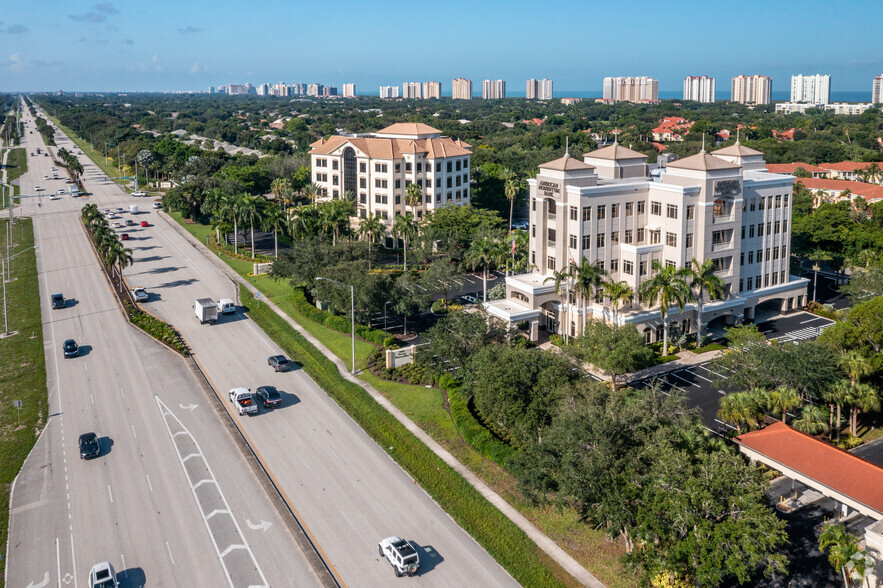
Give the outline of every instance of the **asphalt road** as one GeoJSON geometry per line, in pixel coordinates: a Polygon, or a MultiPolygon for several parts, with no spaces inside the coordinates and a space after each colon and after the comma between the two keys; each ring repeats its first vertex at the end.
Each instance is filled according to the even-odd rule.
{"type": "MultiPolygon", "coordinates": [[[[170,224],[175,221],[148,208],[151,200],[127,196],[115,183],[105,182],[102,171],[82,157],[87,189],[93,194],[88,201],[103,207],[124,207],[137,202],[145,212],[135,218],[150,222],[149,228],[127,228],[136,262],[125,273],[131,286],[145,286],[152,295],[144,308],[178,327],[216,388],[223,396],[231,387],[273,385],[283,392],[284,407],[252,417],[235,417],[292,505],[297,510],[341,580],[350,585],[386,586],[394,577],[388,564],[377,555],[377,541],[393,533],[414,542],[423,563],[419,575],[409,581],[422,585],[512,586],[518,584],[463,530],[301,370],[276,374],[267,365],[267,357],[279,352],[271,340],[240,312],[224,317],[215,325],[201,325],[194,315],[193,302],[197,297],[234,298],[235,285],[170,224]]],[[[284,559],[270,552],[265,559],[257,557],[264,571],[282,563],[284,559]]],[[[86,199],[64,199],[64,206],[80,208],[86,199]]],[[[165,402],[173,411],[178,402],[165,402]]],[[[42,209],[60,204],[56,200],[42,209]]]]}
{"type": "MultiPolygon", "coordinates": [[[[316,585],[316,578],[287,529],[180,357],[128,325],[120,312],[77,219],[83,200],[66,196],[56,200],[30,198],[17,211],[34,217],[50,411],[49,422],[15,482],[11,504],[6,586],[86,586],[91,565],[107,560],[115,566],[123,586],[159,585],[176,586],[316,585]],[[101,437],[102,455],[87,462],[79,459],[77,436],[92,430],[101,437]],[[75,338],[84,350],[79,358],[64,359],[59,346],[67,338],[75,338]],[[51,310],[48,296],[59,291],[68,299],[65,309],[51,310]]],[[[33,194],[34,185],[59,189],[64,180],[44,181],[51,164],[51,157],[29,156],[29,173],[21,178],[22,194],[33,194]]],[[[45,145],[36,131],[23,139],[28,152],[45,145]]]]}

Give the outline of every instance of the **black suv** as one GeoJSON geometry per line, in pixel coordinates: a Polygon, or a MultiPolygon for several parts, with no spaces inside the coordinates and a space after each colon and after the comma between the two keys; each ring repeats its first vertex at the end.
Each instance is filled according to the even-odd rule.
{"type": "Polygon", "coordinates": [[[272,386],[262,386],[257,388],[256,393],[257,399],[264,407],[269,409],[272,408],[280,407],[282,403],[282,399],[280,394],[276,388],[272,386]]]}
{"type": "Polygon", "coordinates": [[[58,293],[51,295],[51,303],[52,309],[63,309],[65,306],[65,300],[63,294],[58,293]]]}
{"type": "Polygon", "coordinates": [[[101,448],[99,438],[96,433],[91,432],[80,435],[78,443],[81,459],[87,459],[100,456],[101,448]]]}
{"type": "Polygon", "coordinates": [[[74,339],[69,339],[63,342],[63,352],[65,358],[73,358],[79,356],[79,348],[77,344],[74,339]]]}

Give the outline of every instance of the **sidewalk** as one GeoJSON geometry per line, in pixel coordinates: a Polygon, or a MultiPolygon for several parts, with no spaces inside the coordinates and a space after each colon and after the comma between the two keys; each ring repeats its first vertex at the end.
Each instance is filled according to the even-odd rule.
{"type": "MultiPolygon", "coordinates": [[[[343,377],[363,388],[382,406],[447,464],[465,479],[490,502],[521,529],[551,558],[583,585],[593,588],[601,588],[605,586],[553,541],[536,527],[507,502],[426,433],[372,386],[351,374],[345,363],[290,317],[269,300],[264,297],[263,301],[337,366],[338,370],[343,377]]],[[[208,259],[225,275],[234,282],[244,284],[253,294],[259,290],[235,272],[212,251],[196,239],[173,219],[161,213],[161,217],[208,259]]]]}

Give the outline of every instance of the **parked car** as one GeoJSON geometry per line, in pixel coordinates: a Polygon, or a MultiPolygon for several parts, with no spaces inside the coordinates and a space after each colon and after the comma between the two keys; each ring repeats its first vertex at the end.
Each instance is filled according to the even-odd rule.
{"type": "Polygon", "coordinates": [[[51,295],[51,301],[52,309],[63,309],[65,306],[65,300],[63,294],[59,293],[51,295]]]}
{"type": "Polygon", "coordinates": [[[126,219],[125,221],[125,225],[128,226],[134,226],[137,224],[131,219],[126,219]]]}
{"type": "Polygon", "coordinates": [[[140,191],[133,192],[132,195],[134,197],[146,197],[148,194],[146,192],[142,191],[138,190],[140,191]]]}
{"type": "Polygon", "coordinates": [[[118,588],[119,585],[112,565],[108,562],[103,562],[93,566],[89,575],[89,588],[118,588]]]}
{"type": "Polygon", "coordinates": [[[34,191],[38,192],[43,191],[45,189],[39,186],[35,186],[34,191]]]}
{"type": "Polygon", "coordinates": [[[262,386],[257,388],[256,393],[257,400],[266,408],[275,408],[281,406],[282,402],[282,397],[276,388],[272,386],[262,386]]]}
{"type": "Polygon", "coordinates": [[[153,204],[153,208],[156,209],[162,209],[162,206],[161,202],[154,202],[153,204]]]}
{"type": "Polygon", "coordinates": [[[114,221],[112,224],[112,228],[121,228],[123,225],[118,221],[114,221]]]}
{"type": "Polygon", "coordinates": [[[149,225],[148,221],[144,220],[146,221],[141,221],[140,224],[141,227],[149,227],[149,225]]]}
{"type": "Polygon", "coordinates": [[[79,354],[79,347],[74,339],[69,339],[63,342],[63,350],[64,358],[76,358],[79,354]]]}
{"type": "Polygon", "coordinates": [[[126,241],[130,239],[130,237],[128,233],[122,233],[120,236],[120,240],[122,241],[126,241]]]}
{"type": "Polygon", "coordinates": [[[283,355],[276,355],[268,358],[268,364],[277,372],[287,371],[290,366],[288,359],[283,355]]]}
{"type": "Polygon", "coordinates": [[[396,536],[390,536],[380,541],[378,546],[379,554],[383,557],[385,557],[392,567],[396,576],[400,577],[404,575],[413,576],[419,568],[419,555],[412,545],[407,541],[396,536]]]}
{"type": "Polygon", "coordinates": [[[67,192],[63,189],[59,189],[57,192],[57,195],[65,195],[66,193],[67,192]]]}
{"type": "Polygon", "coordinates": [[[479,301],[476,298],[470,295],[464,295],[460,297],[467,303],[471,304],[475,304],[479,301]]]}
{"type": "Polygon", "coordinates": [[[81,459],[88,459],[100,456],[100,444],[98,435],[94,432],[89,432],[79,436],[78,443],[80,455],[81,459]]]}

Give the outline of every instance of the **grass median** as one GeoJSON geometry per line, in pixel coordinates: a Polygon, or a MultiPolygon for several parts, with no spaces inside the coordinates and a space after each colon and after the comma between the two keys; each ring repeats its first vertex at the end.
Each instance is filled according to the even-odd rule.
{"type": "MultiPolygon", "coordinates": [[[[16,219],[13,229],[14,244],[10,255],[23,252],[11,261],[11,275],[14,280],[6,284],[6,302],[9,313],[9,332],[19,332],[10,337],[0,339],[0,503],[0,545],[6,545],[8,537],[10,489],[13,481],[46,424],[48,417],[48,403],[41,314],[35,253],[33,249],[33,228],[29,218],[16,219]],[[14,403],[21,400],[21,409],[15,408],[14,403]]],[[[7,221],[1,221],[0,226],[0,247],[5,253],[7,221]]],[[[0,564],[0,587],[4,584],[6,562],[4,558],[0,564]]]]}
{"type": "Polygon", "coordinates": [[[240,296],[248,314],[293,360],[298,362],[316,383],[328,394],[398,463],[428,492],[451,517],[484,547],[517,581],[526,586],[558,586],[577,585],[575,581],[532,542],[521,530],[490,503],[464,479],[446,464],[381,406],[361,387],[344,379],[334,364],[270,308],[257,302],[247,288],[240,286],[240,296]]]}

